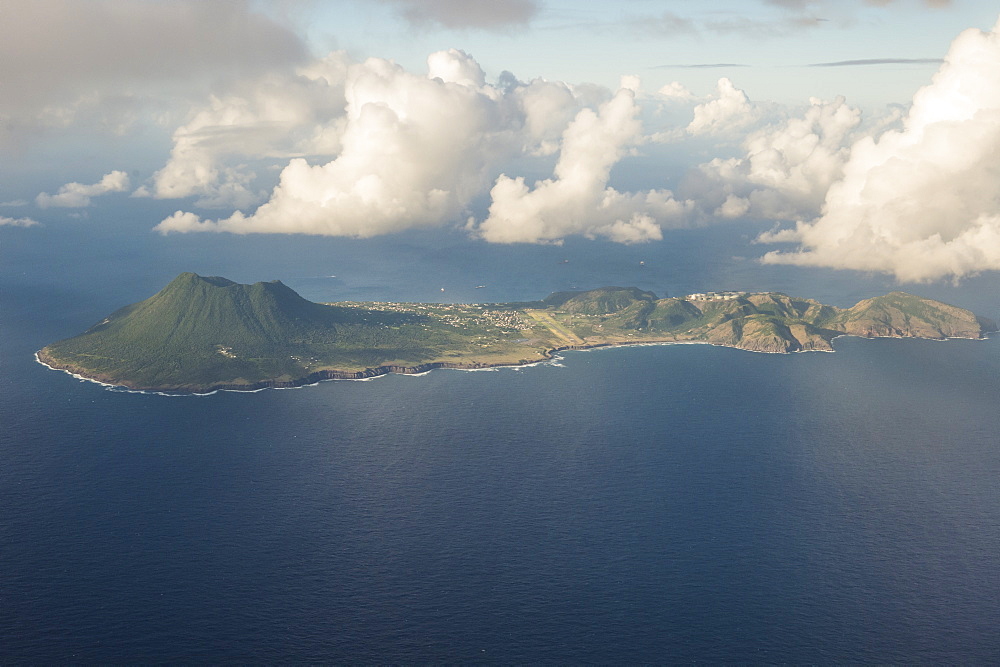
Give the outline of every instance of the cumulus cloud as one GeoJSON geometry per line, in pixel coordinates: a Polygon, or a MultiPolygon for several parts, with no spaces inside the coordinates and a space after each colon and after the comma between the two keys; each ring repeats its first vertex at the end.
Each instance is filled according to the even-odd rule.
{"type": "MultiPolygon", "coordinates": [[[[573,234],[605,237],[626,243],[662,238],[662,224],[674,224],[692,210],[691,202],[679,202],[665,189],[626,194],[608,186],[611,167],[645,141],[635,96],[640,83],[637,77],[623,77],[619,93],[595,104],[596,91],[543,80],[521,83],[508,74],[499,86],[489,85],[479,64],[465,52],[450,50],[429,55],[427,76],[416,75],[391,62],[375,58],[346,65],[343,81],[345,108],[339,139],[340,150],[335,159],[316,164],[299,157],[289,160],[267,202],[249,214],[239,211],[224,219],[204,220],[195,213],[179,210],[155,227],[161,233],[206,231],[244,233],[301,233],[366,237],[411,228],[455,224],[464,217],[473,198],[485,193],[505,159],[560,152],[554,177],[529,188],[522,178],[499,177],[492,186],[490,214],[480,225],[472,221],[466,227],[486,240],[498,242],[553,242],[573,234]]],[[[208,170],[192,173],[192,179],[172,181],[201,189],[227,180],[208,170]]],[[[174,157],[191,150],[188,128],[179,133],[174,157]]],[[[190,159],[172,161],[178,164],[208,165],[204,151],[190,159]]],[[[207,114],[213,119],[224,113],[225,104],[207,114]]],[[[193,190],[186,185],[163,196],[193,190]]],[[[157,175],[156,183],[165,182],[166,168],[157,175]]]]}
{"type": "Polygon", "coordinates": [[[520,85],[509,92],[516,107],[521,109],[524,118],[522,150],[527,153],[537,155],[552,155],[558,150],[561,133],[572,119],[579,106],[575,92],[567,84],[539,79],[528,85],[520,85]]]}
{"type": "Polygon", "coordinates": [[[248,169],[239,167],[240,160],[313,155],[335,155],[340,151],[346,101],[344,90],[348,61],[345,53],[339,52],[303,67],[293,76],[265,76],[244,84],[241,89],[225,96],[212,96],[208,105],[195,113],[192,119],[174,132],[171,154],[167,164],[154,175],[152,186],[138,190],[137,196],[152,196],[162,199],[200,195],[197,206],[245,208],[260,202],[265,194],[251,191],[249,184],[255,174],[248,169]]]}
{"type": "Polygon", "coordinates": [[[680,83],[675,81],[661,87],[657,92],[659,96],[666,99],[686,101],[694,100],[695,96],[684,86],[680,83]]]}
{"type": "Polygon", "coordinates": [[[725,201],[713,212],[715,216],[726,219],[738,218],[744,216],[749,212],[751,205],[749,199],[731,193],[726,196],[725,201]]]}
{"type": "Polygon", "coordinates": [[[130,180],[128,174],[123,171],[113,171],[103,176],[98,183],[87,185],[75,182],[62,185],[54,196],[43,192],[36,197],[36,203],[40,208],[57,207],[85,207],[90,205],[92,197],[114,192],[122,192],[130,188],[130,180]]]}
{"type": "Polygon", "coordinates": [[[698,197],[703,207],[719,206],[713,211],[716,216],[730,218],[751,215],[755,217],[787,220],[816,215],[819,211],[830,185],[842,177],[844,165],[848,159],[850,141],[861,120],[861,111],[848,105],[843,98],[828,102],[813,98],[803,114],[773,123],[751,133],[743,142],[744,157],[726,159],[718,158],[699,166],[701,178],[698,197]]]}
{"type": "Polygon", "coordinates": [[[533,189],[528,187],[523,177],[500,176],[491,190],[492,201],[487,219],[474,228],[481,237],[492,242],[556,242],[569,235],[581,234],[590,237],[603,236],[615,241],[629,243],[662,239],[660,221],[680,218],[689,210],[690,204],[676,201],[669,191],[659,190],[637,193],[623,193],[607,186],[612,166],[642,140],[642,128],[633,90],[623,88],[597,110],[583,109],[564,131],[560,155],[553,178],[536,183],[533,189]]]}
{"type": "MultiPolygon", "coordinates": [[[[226,219],[204,221],[191,214],[173,215],[156,227],[160,232],[211,231],[320,234],[365,237],[412,227],[438,226],[459,219],[473,197],[486,189],[494,163],[513,155],[541,151],[561,130],[560,119],[579,103],[568,86],[540,81],[527,84],[514,83],[505,90],[486,84],[484,72],[472,57],[461,51],[451,50],[430,55],[426,77],[411,73],[393,62],[375,58],[347,66],[344,80],[345,114],[339,136],[340,152],[334,160],[315,165],[300,157],[289,161],[269,199],[250,216],[238,212],[226,219]]],[[[209,173],[201,181],[215,178],[209,173]]]]}
{"type": "Polygon", "coordinates": [[[379,0],[380,2],[396,7],[402,16],[413,25],[420,26],[433,25],[451,29],[471,28],[491,30],[506,29],[526,25],[538,14],[539,6],[535,0],[505,0],[501,3],[494,0],[379,0]]]}
{"type": "Polygon", "coordinates": [[[28,217],[15,218],[0,216],[0,226],[28,227],[38,225],[38,222],[28,217]]]}
{"type": "Polygon", "coordinates": [[[720,78],[717,84],[717,95],[712,99],[696,106],[693,112],[694,116],[686,130],[693,135],[720,134],[744,128],[757,120],[758,114],[755,108],[744,91],[739,89],[727,78],[720,78]]]}
{"type": "Polygon", "coordinates": [[[893,273],[901,281],[926,281],[950,276],[955,279],[983,270],[1000,270],[1000,128],[1000,23],[990,31],[968,30],[957,37],[932,82],[916,93],[901,130],[885,131],[878,139],[864,138],[853,145],[842,179],[830,186],[820,218],[797,224],[795,229],[765,235],[761,241],[798,241],[799,251],[767,253],[764,262],[826,266],[893,273]]]}

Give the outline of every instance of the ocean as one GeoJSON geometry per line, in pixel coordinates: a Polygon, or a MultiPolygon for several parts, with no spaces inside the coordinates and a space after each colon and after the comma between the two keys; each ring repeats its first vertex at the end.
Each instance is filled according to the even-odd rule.
{"type": "MultiPolygon", "coordinates": [[[[362,381],[331,381],[300,389],[174,397],[112,390],[39,366],[31,355],[46,343],[78,333],[122,305],[147,297],[185,269],[246,282],[279,278],[311,300],[501,301],[538,298],[557,289],[621,284],[674,294],[713,289],[772,289],[844,306],[897,287],[882,276],[755,264],[752,225],[674,232],[660,245],[622,246],[580,239],[561,246],[492,247],[452,233],[424,232],[373,240],[206,236],[159,238],[124,213],[121,218],[0,230],[0,658],[5,662],[308,661],[370,663],[914,662],[993,663],[1000,661],[1000,410],[1000,341],[837,340],[834,354],[765,355],[701,345],[647,346],[564,353],[555,363],[479,372],[443,371],[362,381]]],[[[903,286],[997,319],[999,278],[990,274],[956,285],[903,286]]]]}

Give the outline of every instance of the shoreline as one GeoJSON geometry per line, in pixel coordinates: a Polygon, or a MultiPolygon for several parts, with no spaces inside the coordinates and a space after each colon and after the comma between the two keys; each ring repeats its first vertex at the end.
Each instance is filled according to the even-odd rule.
{"type": "MultiPolygon", "coordinates": [[[[264,380],[250,384],[217,383],[204,388],[188,389],[165,387],[139,387],[113,382],[110,378],[92,377],[81,374],[76,368],[53,365],[57,362],[44,353],[44,348],[34,353],[35,361],[51,370],[66,373],[79,380],[95,383],[108,389],[173,396],[194,395],[204,396],[223,391],[254,393],[268,389],[290,389],[316,385],[320,382],[337,380],[356,381],[369,381],[392,374],[412,376],[421,376],[436,370],[457,370],[470,372],[499,370],[503,368],[520,368],[548,364],[557,359],[559,352],[623,345],[603,343],[590,346],[570,346],[555,348],[545,351],[544,358],[536,361],[519,361],[487,363],[433,362],[413,366],[385,365],[367,368],[359,371],[327,370],[317,371],[296,380],[264,380]]],[[[644,342],[638,344],[674,344],[670,342],[644,342]]]]}
{"type": "Polygon", "coordinates": [[[755,350],[732,345],[695,340],[685,341],[639,341],[596,343],[589,345],[561,346],[544,351],[544,358],[537,361],[527,361],[487,363],[431,362],[414,366],[384,365],[364,369],[360,371],[323,370],[314,372],[302,378],[287,381],[265,380],[245,385],[226,383],[217,383],[204,388],[189,389],[154,387],[137,387],[111,381],[111,378],[89,377],[78,372],[71,367],[62,367],[52,364],[56,361],[48,357],[43,348],[34,353],[35,361],[51,370],[66,373],[77,379],[98,384],[110,390],[170,396],[207,396],[223,391],[231,392],[254,393],[268,389],[291,389],[313,386],[321,382],[336,380],[369,381],[391,374],[415,376],[424,375],[434,370],[493,371],[505,368],[523,368],[540,365],[547,365],[559,359],[559,353],[570,351],[584,351],[624,347],[690,345],[707,345],[763,354],[793,354],[811,352],[822,352],[833,353],[832,341],[844,337],[871,339],[910,339],[939,341],[956,340],[986,340],[986,335],[979,338],[965,337],[934,338],[914,336],[858,336],[850,334],[842,334],[831,339],[831,350],[813,348],[790,351],[755,350]]]}

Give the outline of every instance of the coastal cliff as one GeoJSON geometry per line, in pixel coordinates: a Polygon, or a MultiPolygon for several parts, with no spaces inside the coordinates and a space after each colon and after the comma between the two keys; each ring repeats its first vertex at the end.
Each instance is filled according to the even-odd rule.
{"type": "Polygon", "coordinates": [[[39,363],[94,381],[139,390],[199,392],[299,386],[329,379],[363,379],[391,373],[416,374],[442,368],[479,369],[541,362],[560,351],[630,344],[699,342],[767,353],[832,350],[832,339],[842,335],[874,337],[979,338],[997,325],[964,309],[900,292],[861,301],[852,308],[842,309],[778,293],[709,293],[662,299],[650,292],[624,287],[557,293],[539,302],[499,304],[312,303],[277,281],[244,285],[223,278],[184,273],[150,299],[119,309],[80,335],[47,346],[37,353],[39,363]]]}

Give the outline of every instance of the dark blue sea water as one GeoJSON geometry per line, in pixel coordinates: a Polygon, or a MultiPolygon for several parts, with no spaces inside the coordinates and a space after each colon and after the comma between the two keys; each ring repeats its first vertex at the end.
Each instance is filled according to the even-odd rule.
{"type": "MultiPolygon", "coordinates": [[[[634,248],[587,242],[540,248],[492,248],[446,235],[371,241],[159,237],[112,222],[83,229],[60,225],[4,231],[0,252],[0,661],[186,661],[481,662],[850,662],[995,663],[1000,661],[1000,341],[838,340],[836,354],[763,355],[696,345],[623,348],[566,354],[558,364],[485,372],[436,371],[420,377],[389,376],[366,382],[336,381],[302,389],[175,398],[113,391],[38,366],[30,355],[49,341],[77,333],[121,305],[146,297],[183,269],[245,280],[281,278],[309,298],[467,300],[531,298],[574,285],[633,284],[662,293],[733,287],[776,289],[844,305],[894,287],[883,278],[757,265],[737,257],[754,250],[733,228],[680,233],[671,243],[634,248]]],[[[986,276],[957,286],[910,288],[997,317],[997,277],[986,276]]]]}

